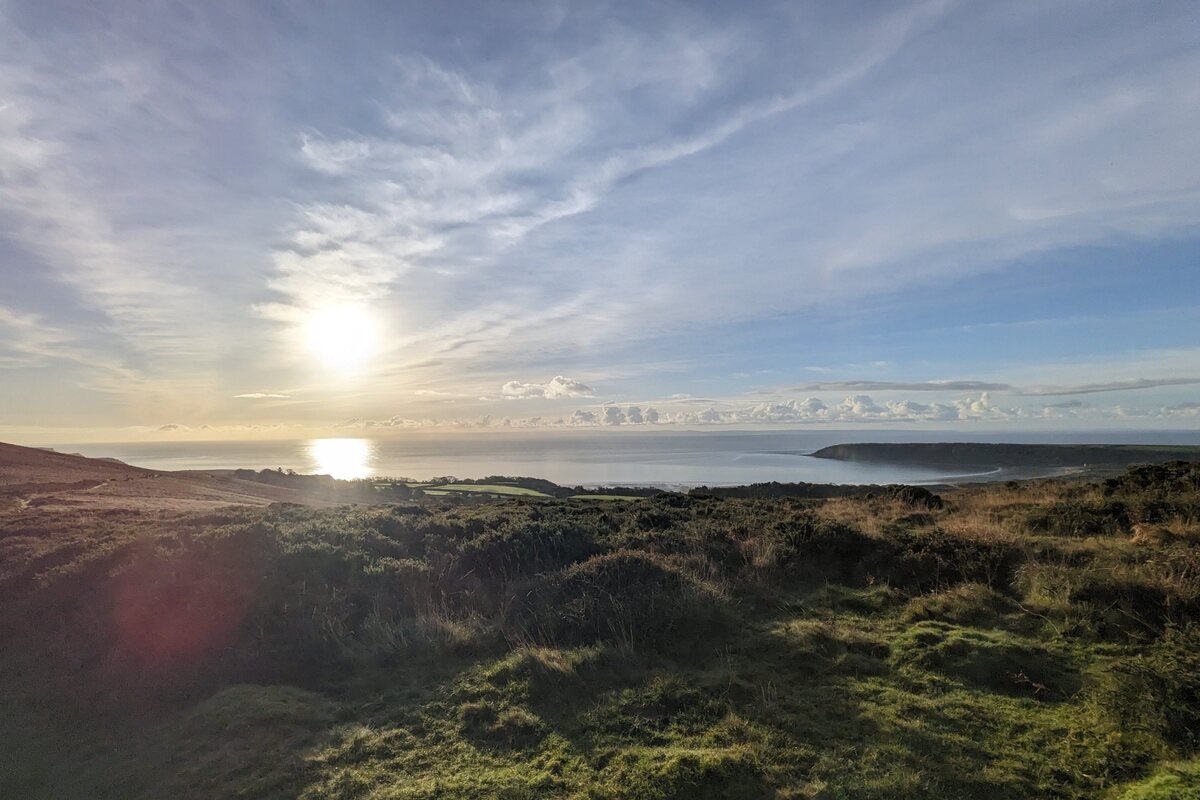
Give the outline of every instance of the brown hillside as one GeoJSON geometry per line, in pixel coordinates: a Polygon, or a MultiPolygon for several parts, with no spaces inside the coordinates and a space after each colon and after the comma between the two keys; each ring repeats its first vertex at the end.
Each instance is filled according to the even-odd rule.
{"type": "Polygon", "coordinates": [[[322,505],[327,504],[323,498],[314,498],[297,489],[201,472],[173,472],[152,470],[128,465],[114,460],[90,458],[9,444],[0,443],[0,513],[19,513],[37,509],[93,511],[108,509],[170,511],[190,511],[229,505],[267,505],[274,502],[289,502],[322,505]]]}

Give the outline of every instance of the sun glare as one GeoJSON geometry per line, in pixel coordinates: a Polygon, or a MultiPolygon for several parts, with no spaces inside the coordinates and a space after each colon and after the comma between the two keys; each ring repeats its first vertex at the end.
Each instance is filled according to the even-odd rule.
{"type": "Polygon", "coordinates": [[[350,480],[370,477],[373,471],[374,461],[371,442],[365,439],[338,438],[311,440],[308,445],[308,455],[317,473],[329,475],[335,479],[350,480]]]}
{"type": "Polygon", "coordinates": [[[373,320],[366,310],[356,306],[344,305],[314,311],[308,320],[306,327],[307,346],[325,367],[346,371],[362,368],[377,350],[377,331],[373,320]]]}

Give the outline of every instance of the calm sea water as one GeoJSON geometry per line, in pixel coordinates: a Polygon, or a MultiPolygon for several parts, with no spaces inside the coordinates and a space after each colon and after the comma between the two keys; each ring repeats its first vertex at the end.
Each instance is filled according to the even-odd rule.
{"type": "Polygon", "coordinates": [[[537,433],[441,434],[412,433],[384,438],[354,438],[271,441],[56,444],[57,450],[117,458],[131,464],[163,470],[193,469],[280,468],[344,478],[383,476],[423,480],[434,477],[480,478],[490,475],[515,475],[545,478],[564,485],[652,485],[668,487],[744,484],[769,481],[858,484],[931,483],[968,477],[962,473],[900,466],[853,464],[809,457],[805,454],[831,444],[856,441],[996,441],[1062,443],[1157,443],[1200,444],[1200,433],[1174,432],[1035,434],[964,434],[940,432],[860,431],[681,432],[640,432],[606,431],[537,433]]]}

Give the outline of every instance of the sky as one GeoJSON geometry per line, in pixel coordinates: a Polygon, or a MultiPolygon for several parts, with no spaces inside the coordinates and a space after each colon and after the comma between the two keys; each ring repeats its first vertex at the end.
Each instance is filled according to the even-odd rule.
{"type": "Polygon", "coordinates": [[[708,3],[89,2],[0,0],[0,438],[21,442],[282,436],[304,433],[506,429],[697,429],[858,425],[947,429],[1197,429],[1200,408],[1200,3],[1128,0],[708,3]]]}

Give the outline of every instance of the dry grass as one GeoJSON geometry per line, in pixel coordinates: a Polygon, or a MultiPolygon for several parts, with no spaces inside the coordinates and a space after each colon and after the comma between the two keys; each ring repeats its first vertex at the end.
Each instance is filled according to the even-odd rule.
{"type": "MultiPolygon", "coordinates": [[[[910,506],[899,501],[882,498],[851,498],[832,498],[821,504],[815,512],[823,519],[846,524],[868,534],[881,535],[895,519],[913,514],[915,510],[910,506]]],[[[938,512],[926,512],[934,516],[938,512]]],[[[932,517],[938,519],[940,515],[932,517]]]]}
{"type": "Polygon", "coordinates": [[[1192,544],[1200,542],[1200,521],[1190,516],[1174,515],[1163,523],[1138,523],[1133,526],[1132,541],[1138,544],[1149,545],[1163,545],[1175,542],[1186,544],[1192,544]]]}

